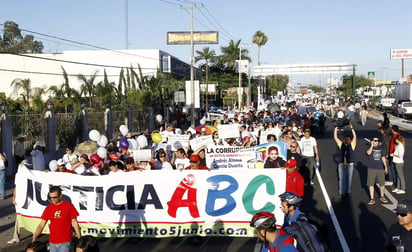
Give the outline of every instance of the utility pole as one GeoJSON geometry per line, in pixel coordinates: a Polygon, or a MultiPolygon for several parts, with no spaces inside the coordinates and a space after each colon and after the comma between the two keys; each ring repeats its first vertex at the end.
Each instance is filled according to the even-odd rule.
{"type": "Polygon", "coordinates": [[[352,96],[354,101],[355,97],[355,72],[356,64],[353,64],[352,67],[353,67],[352,71],[353,69],[352,80],[352,96]]]}
{"type": "Polygon", "coordinates": [[[194,40],[193,36],[194,32],[193,23],[193,13],[195,8],[203,8],[203,6],[191,5],[187,7],[180,7],[183,9],[190,9],[190,48],[191,52],[190,63],[190,75],[191,95],[191,125],[194,129],[195,125],[195,97],[194,76],[194,40]]]}
{"type": "Polygon", "coordinates": [[[125,48],[128,49],[129,42],[128,39],[128,0],[125,0],[125,48]]]}
{"type": "Polygon", "coordinates": [[[242,56],[241,50],[242,52],[241,46],[241,42],[239,45],[239,57],[238,68],[239,76],[238,93],[238,106],[239,112],[241,109],[241,102],[242,98],[241,93],[241,84],[242,80],[241,67],[241,54],[242,56]]]}

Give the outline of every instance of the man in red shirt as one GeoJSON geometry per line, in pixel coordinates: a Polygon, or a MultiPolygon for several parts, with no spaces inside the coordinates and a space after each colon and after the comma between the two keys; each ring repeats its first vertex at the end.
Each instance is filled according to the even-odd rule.
{"type": "Polygon", "coordinates": [[[190,159],[190,166],[186,167],[185,170],[210,170],[209,168],[200,164],[200,159],[199,155],[194,155],[196,154],[192,155],[191,155],[189,159],[190,159]]]}
{"type": "Polygon", "coordinates": [[[80,229],[79,225],[77,221],[77,217],[79,214],[75,207],[69,202],[62,200],[62,192],[61,188],[57,186],[50,187],[49,196],[52,203],[46,207],[41,217],[41,221],[36,229],[32,239],[32,243],[36,241],[42,232],[47,222],[50,220],[50,226],[49,224],[50,233],[49,240],[50,252],[70,252],[70,244],[72,240],[73,228],[75,232],[78,239],[81,237],[80,229]]]}
{"type": "Polygon", "coordinates": [[[300,173],[296,170],[297,166],[297,161],[294,159],[288,159],[285,165],[287,171],[286,178],[286,192],[292,192],[299,196],[299,197],[303,197],[304,193],[304,179],[300,173]]]}

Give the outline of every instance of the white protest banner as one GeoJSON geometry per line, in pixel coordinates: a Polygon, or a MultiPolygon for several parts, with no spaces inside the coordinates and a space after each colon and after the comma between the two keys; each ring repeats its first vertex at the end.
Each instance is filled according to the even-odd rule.
{"type": "Polygon", "coordinates": [[[210,146],[214,145],[214,141],[213,140],[212,135],[206,135],[208,136],[203,136],[197,137],[193,139],[189,140],[190,145],[193,151],[195,151],[205,146],[207,147],[210,146]]]}
{"type": "Polygon", "coordinates": [[[228,138],[236,138],[240,137],[239,126],[239,124],[220,124],[222,125],[218,125],[218,128],[219,138],[223,139],[228,138]]]}
{"type": "Polygon", "coordinates": [[[248,168],[248,163],[253,162],[256,158],[256,151],[252,146],[251,148],[231,146],[214,146],[212,147],[208,147],[206,153],[206,157],[207,167],[212,169],[233,168],[248,168]]]}
{"type": "Polygon", "coordinates": [[[172,136],[168,136],[167,143],[167,144],[171,146],[171,150],[173,151],[177,151],[177,149],[182,148],[183,148],[187,151],[189,147],[189,140],[190,136],[188,135],[170,135],[172,136]]]}
{"type": "Polygon", "coordinates": [[[45,172],[29,170],[21,165],[16,176],[16,211],[19,225],[33,233],[39,222],[44,208],[49,204],[48,195],[49,185],[59,185],[63,191],[63,200],[71,201],[80,214],[78,220],[81,227],[81,234],[102,237],[162,237],[211,236],[254,237],[256,232],[249,225],[250,219],[256,212],[265,211],[274,213],[277,219],[277,224],[282,225],[284,215],[280,208],[280,200],[278,196],[285,191],[286,169],[267,169],[263,170],[241,169],[227,169],[207,171],[194,171],[190,170],[176,171],[158,171],[152,170],[131,172],[112,175],[96,176],[85,176],[74,174],[55,172],[45,172]]]}
{"type": "Polygon", "coordinates": [[[141,149],[139,150],[134,150],[133,153],[133,159],[136,161],[150,161],[152,157],[152,154],[150,149],[141,149]]]}

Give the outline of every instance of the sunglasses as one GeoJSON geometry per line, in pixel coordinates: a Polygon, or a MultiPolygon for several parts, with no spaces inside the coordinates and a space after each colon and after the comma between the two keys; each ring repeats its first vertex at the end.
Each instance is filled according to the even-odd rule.
{"type": "Polygon", "coordinates": [[[56,199],[60,197],[58,196],[53,196],[55,197],[49,196],[50,199],[56,199]]]}
{"type": "Polygon", "coordinates": [[[380,142],[380,140],[373,140],[373,142],[380,142]]]}
{"type": "Polygon", "coordinates": [[[404,217],[408,215],[407,213],[398,213],[397,211],[396,215],[399,216],[404,217]]]}
{"type": "Polygon", "coordinates": [[[160,158],[164,158],[166,156],[162,155],[160,156],[158,157],[160,158]]]}
{"type": "Polygon", "coordinates": [[[292,148],[297,148],[297,146],[291,146],[293,145],[289,146],[292,148]]]}

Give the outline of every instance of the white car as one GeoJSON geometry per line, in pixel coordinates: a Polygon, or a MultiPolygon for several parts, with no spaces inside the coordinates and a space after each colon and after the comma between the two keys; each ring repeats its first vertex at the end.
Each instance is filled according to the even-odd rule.
{"type": "Polygon", "coordinates": [[[399,105],[397,109],[397,113],[399,117],[407,117],[412,116],[412,102],[406,101],[408,102],[403,102],[400,104],[399,105]]]}

